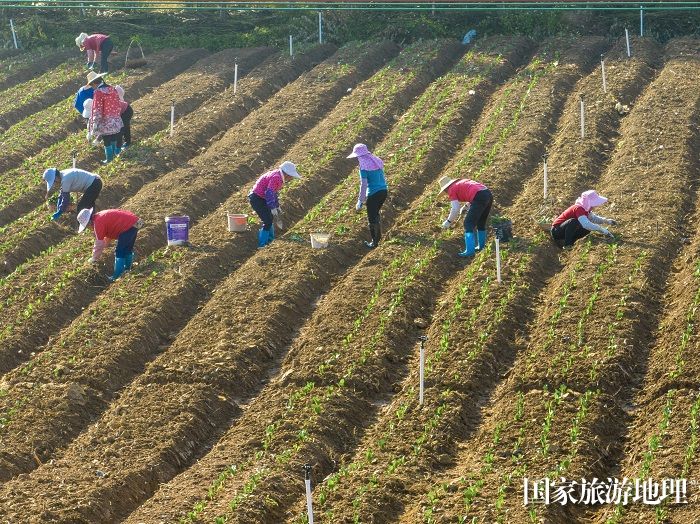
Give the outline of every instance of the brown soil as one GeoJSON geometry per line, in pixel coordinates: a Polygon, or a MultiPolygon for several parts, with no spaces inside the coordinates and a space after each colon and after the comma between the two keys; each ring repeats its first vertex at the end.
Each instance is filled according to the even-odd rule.
{"type": "Polygon", "coordinates": [[[53,68],[70,58],[75,56],[75,53],[71,51],[57,51],[42,57],[41,61],[35,61],[26,65],[21,67],[17,70],[0,81],[0,90],[4,90],[14,86],[31,80],[36,77],[53,68]]]}
{"type": "MultiPolygon", "coordinates": [[[[200,60],[184,73],[166,82],[172,74],[165,63],[166,76],[159,79],[158,71],[146,77],[151,92],[131,103],[135,112],[132,134],[135,140],[132,150],[124,154],[122,163],[113,167],[96,169],[106,183],[98,201],[101,208],[117,207],[141,188],[167,170],[196,156],[215,134],[215,129],[207,133],[195,122],[204,121],[224,121],[230,126],[241,120],[252,108],[237,100],[236,110],[216,116],[220,110],[230,106],[230,102],[216,101],[216,90],[225,90],[233,81],[234,59],[238,59],[240,80],[244,91],[250,83],[245,76],[273,51],[269,48],[255,48],[250,50],[234,49],[226,50],[200,60]],[[156,163],[149,154],[157,145],[148,145],[148,139],[139,141],[137,137],[148,136],[167,127],[170,102],[174,97],[177,101],[176,106],[179,116],[177,120],[178,138],[166,140],[168,160],[156,163]],[[204,118],[190,115],[206,103],[215,111],[205,113],[204,118]],[[139,142],[144,144],[139,150],[139,142]]],[[[15,248],[4,254],[4,269],[9,273],[22,263],[74,233],[73,227],[56,227],[58,224],[48,223],[28,235],[23,231],[24,221],[19,219],[17,225],[6,230],[4,234],[17,236],[15,248]]],[[[38,187],[36,192],[28,193],[0,214],[4,218],[13,211],[35,206],[42,210],[43,193],[38,187]]],[[[88,158],[81,158],[81,166],[101,166],[99,152],[92,148],[88,158]]],[[[265,92],[252,93],[261,104],[265,98],[265,92]]],[[[145,91],[141,85],[139,89],[126,91],[137,96],[145,91]]],[[[62,221],[74,223],[74,215],[68,214],[62,221]]],[[[202,56],[203,51],[197,51],[197,55],[202,56]]]]}
{"type": "MultiPolygon", "coordinates": [[[[138,107],[139,98],[168,80],[184,71],[198,59],[205,55],[207,51],[201,50],[172,50],[156,53],[154,66],[143,68],[138,75],[131,75],[120,82],[134,108],[138,107]]],[[[84,119],[74,111],[75,119],[61,129],[49,134],[38,133],[33,141],[22,148],[14,150],[0,159],[0,168],[5,171],[17,168],[28,158],[37,154],[43,149],[57,144],[73,132],[85,133],[84,119]]],[[[26,213],[27,209],[33,207],[42,200],[44,192],[38,189],[0,209],[0,224],[7,224],[26,213]]],[[[81,166],[91,169],[100,165],[96,148],[90,148],[86,145],[83,150],[79,151],[81,158],[81,166]]],[[[32,115],[22,122],[39,129],[43,116],[40,112],[32,115]]],[[[134,118],[134,136],[141,132],[139,118],[134,118]]],[[[72,108],[72,101],[64,100],[55,105],[65,105],[72,108]]],[[[12,128],[8,132],[19,132],[22,130],[12,128]]],[[[13,177],[14,173],[8,173],[7,177],[13,177]]],[[[18,175],[25,175],[18,169],[18,175]]]]}

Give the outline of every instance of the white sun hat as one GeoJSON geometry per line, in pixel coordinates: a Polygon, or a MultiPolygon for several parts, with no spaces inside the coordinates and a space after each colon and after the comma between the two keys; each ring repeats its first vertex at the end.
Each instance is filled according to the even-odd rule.
{"type": "Polygon", "coordinates": [[[47,192],[50,191],[55,181],[56,175],[58,171],[56,167],[52,167],[45,170],[42,177],[45,182],[46,182],[47,186],[47,192]]]}
{"type": "Polygon", "coordinates": [[[76,37],[75,42],[78,47],[82,47],[82,45],[84,41],[88,36],[86,33],[80,33],[78,37],[76,37]]]}
{"type": "Polygon", "coordinates": [[[87,119],[90,118],[91,112],[92,111],[93,99],[89,98],[84,101],[83,106],[82,116],[87,119]]]}
{"type": "Polygon", "coordinates": [[[280,166],[280,170],[285,174],[291,176],[295,178],[301,178],[300,174],[297,171],[295,164],[290,161],[284,161],[280,166]]]}
{"type": "Polygon", "coordinates": [[[83,232],[86,228],[88,224],[92,214],[94,208],[87,209],[83,209],[77,214],[77,219],[80,225],[78,230],[78,234],[79,233],[83,232]]]}

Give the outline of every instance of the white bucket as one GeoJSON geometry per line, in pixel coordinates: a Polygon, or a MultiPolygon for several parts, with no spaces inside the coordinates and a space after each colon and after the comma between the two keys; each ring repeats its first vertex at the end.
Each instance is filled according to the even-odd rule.
{"type": "Polygon", "coordinates": [[[328,247],[330,236],[330,234],[326,233],[311,233],[310,235],[312,248],[319,249],[328,247]]]}
{"type": "Polygon", "coordinates": [[[246,231],[248,228],[247,224],[248,214],[239,214],[227,213],[228,221],[228,232],[239,232],[246,231]]]}

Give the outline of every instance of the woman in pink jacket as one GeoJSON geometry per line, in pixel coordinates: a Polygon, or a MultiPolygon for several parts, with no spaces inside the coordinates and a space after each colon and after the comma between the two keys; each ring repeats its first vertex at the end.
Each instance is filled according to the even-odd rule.
{"type": "Polygon", "coordinates": [[[301,178],[294,163],[286,161],[281,164],[279,168],[268,172],[260,176],[255,183],[248,196],[251,205],[262,221],[263,225],[258,234],[258,248],[264,247],[274,239],[273,219],[279,229],[283,229],[278,193],[286,181],[292,178],[301,178]]]}
{"type": "Polygon", "coordinates": [[[116,89],[103,81],[104,74],[97,74],[91,71],[88,75],[88,85],[92,86],[94,90],[92,108],[88,125],[88,141],[92,138],[102,138],[106,157],[105,163],[111,162],[117,153],[117,145],[123,126],[121,115],[122,109],[122,102],[116,89]]]}
{"type": "Polygon", "coordinates": [[[96,33],[98,34],[87,35],[86,33],[82,33],[74,40],[81,51],[87,51],[87,65],[91,70],[99,55],[100,59],[100,73],[108,73],[108,59],[113,49],[113,44],[110,37],[107,35],[96,33]]]}

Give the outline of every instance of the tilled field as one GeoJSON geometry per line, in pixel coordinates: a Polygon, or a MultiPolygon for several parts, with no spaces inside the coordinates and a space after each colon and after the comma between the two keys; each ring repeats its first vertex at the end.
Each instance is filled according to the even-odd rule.
{"type": "Polygon", "coordinates": [[[46,69],[32,73],[31,58],[20,53],[1,58],[0,89],[4,176],[0,196],[0,523],[188,523],[308,523],[303,464],[311,465],[315,523],[695,522],[700,516],[697,480],[700,370],[696,316],[700,300],[700,280],[697,182],[700,178],[700,40],[678,39],[664,44],[634,37],[630,59],[624,43],[592,37],[534,42],[519,37],[489,37],[467,48],[451,41],[424,41],[401,49],[389,41],[313,47],[291,58],[271,49],[169,50],[155,56],[143,70],[115,72],[135,108],[133,147],[107,167],[99,165],[99,152],[87,146],[70,104],[83,73],[65,54],[47,57],[46,69]],[[45,166],[68,165],[75,150],[81,167],[95,170],[106,180],[99,206],[129,208],[147,221],[136,243],[138,266],[110,284],[111,257],[96,268],[86,264],[93,238],[75,235],[74,214],[52,224],[41,202],[40,176],[45,166]],[[460,259],[462,229],[440,230],[448,205],[437,197],[436,182],[442,175],[482,180],[495,194],[494,212],[514,220],[515,240],[501,245],[502,283],[497,283],[494,243],[471,260],[460,259]],[[652,506],[640,500],[556,501],[523,504],[528,482],[567,479],[688,479],[682,503],[671,496],[652,506]],[[226,212],[249,212],[246,194],[257,175],[287,159],[296,162],[302,177],[281,192],[286,228],[268,248],[256,250],[257,224],[241,234],[226,231],[226,212]],[[601,213],[619,220],[614,243],[593,235],[568,252],[558,250],[536,224],[566,208],[580,192],[593,187],[611,200],[601,213]],[[390,197],[382,212],[385,239],[376,250],[365,249],[366,218],[355,212],[357,164],[345,158],[355,142],[366,142],[385,162],[390,197]],[[166,248],[163,218],[177,213],[191,216],[190,247],[166,248]],[[425,335],[425,403],[419,404],[419,337],[425,335]],[[311,249],[307,236],[316,230],[333,233],[327,250],[311,249]],[[175,135],[167,136],[168,110],[173,98],[179,111],[175,135]],[[24,83],[38,80],[43,88],[20,100],[24,83]],[[547,157],[549,194],[543,199],[543,154],[547,157]],[[52,133],[27,132],[39,122],[52,133]],[[604,60],[607,90],[603,91],[600,60],[604,60]],[[584,104],[585,132],[581,137],[580,106],[584,104]],[[232,87],[236,61],[239,78],[235,96],[232,87]]]}

